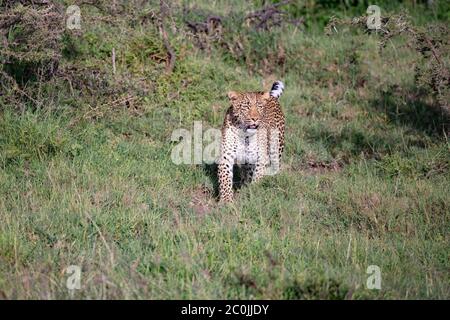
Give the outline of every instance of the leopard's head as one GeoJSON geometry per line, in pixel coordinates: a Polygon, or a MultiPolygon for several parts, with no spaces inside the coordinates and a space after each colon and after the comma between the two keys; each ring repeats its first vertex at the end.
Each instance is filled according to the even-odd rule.
{"type": "Polygon", "coordinates": [[[228,97],[230,101],[233,121],[236,126],[249,133],[254,132],[261,124],[265,105],[270,96],[269,92],[249,92],[241,93],[233,91],[228,92],[228,97]]]}
{"type": "Polygon", "coordinates": [[[260,125],[261,125],[267,103],[270,99],[278,100],[284,89],[284,85],[280,80],[273,83],[270,92],[245,92],[241,93],[233,91],[228,92],[228,97],[231,103],[232,120],[234,125],[249,133],[256,131],[260,125]]]}

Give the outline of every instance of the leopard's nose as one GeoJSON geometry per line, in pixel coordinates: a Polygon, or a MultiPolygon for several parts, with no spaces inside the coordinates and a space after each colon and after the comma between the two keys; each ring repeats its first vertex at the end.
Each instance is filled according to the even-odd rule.
{"type": "Polygon", "coordinates": [[[249,115],[250,120],[256,122],[258,120],[259,116],[257,109],[254,107],[253,106],[250,110],[249,115]]]}

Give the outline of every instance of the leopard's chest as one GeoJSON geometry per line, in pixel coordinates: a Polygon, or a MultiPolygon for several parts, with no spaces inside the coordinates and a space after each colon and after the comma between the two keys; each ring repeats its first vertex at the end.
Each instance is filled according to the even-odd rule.
{"type": "Polygon", "coordinates": [[[256,164],[258,157],[258,137],[257,132],[249,133],[245,132],[241,132],[237,135],[236,144],[236,164],[256,164]]]}

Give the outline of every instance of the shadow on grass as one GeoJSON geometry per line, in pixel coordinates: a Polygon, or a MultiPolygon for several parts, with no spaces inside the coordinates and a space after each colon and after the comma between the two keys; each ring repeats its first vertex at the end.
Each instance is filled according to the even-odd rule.
{"type": "Polygon", "coordinates": [[[215,163],[211,164],[203,164],[203,170],[210,180],[213,186],[213,197],[217,199],[219,195],[219,185],[217,175],[217,164],[215,163]]]}
{"type": "MultiPolygon", "coordinates": [[[[214,164],[203,164],[203,170],[210,180],[213,186],[213,195],[217,200],[219,197],[219,184],[217,170],[218,172],[218,167],[216,163],[212,163],[214,164]]],[[[242,186],[240,177],[241,173],[240,174],[240,169],[235,165],[233,169],[233,187],[235,190],[239,190],[242,186]]]]}
{"type": "Polygon", "coordinates": [[[377,111],[385,113],[391,122],[399,125],[408,127],[415,131],[429,136],[435,138],[443,138],[444,134],[448,134],[450,130],[450,113],[442,107],[432,102],[428,95],[423,91],[416,89],[405,89],[398,86],[392,86],[387,90],[382,92],[379,97],[371,102],[371,107],[377,111]]]}

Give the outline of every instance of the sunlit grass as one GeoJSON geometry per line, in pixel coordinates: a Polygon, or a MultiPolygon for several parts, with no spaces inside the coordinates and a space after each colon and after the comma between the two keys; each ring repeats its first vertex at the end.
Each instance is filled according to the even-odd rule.
{"type": "MultiPolygon", "coordinates": [[[[449,298],[449,172],[450,160],[449,143],[442,129],[445,116],[428,109],[428,102],[412,85],[412,68],[402,64],[398,56],[373,52],[375,39],[369,37],[356,56],[354,38],[345,34],[332,37],[287,28],[277,39],[285,51],[286,64],[269,72],[252,60],[245,62],[231,59],[219,46],[208,55],[177,39],[178,60],[173,74],[164,76],[162,65],[156,66],[138,51],[136,39],[143,39],[149,54],[160,53],[155,33],[138,30],[135,38],[97,37],[91,46],[103,41],[118,49],[118,79],[127,77],[153,86],[136,114],[126,108],[94,107],[82,98],[76,101],[78,108],[70,109],[59,100],[54,101],[54,113],[44,109],[19,113],[6,106],[0,115],[0,297],[12,298],[171,299],[246,299],[251,298],[276,299],[449,298]],[[205,127],[220,127],[227,104],[227,90],[264,90],[276,79],[284,80],[287,89],[280,100],[287,117],[286,145],[281,174],[239,189],[234,204],[223,207],[217,203],[215,169],[204,165],[174,165],[170,159],[172,130],[183,127],[191,130],[194,121],[203,121],[205,127]],[[71,265],[82,266],[82,288],[71,293],[66,287],[66,268],[71,265]],[[366,286],[368,265],[379,265],[382,276],[381,290],[369,290],[366,286]]],[[[109,54],[89,48],[83,48],[82,57],[69,62],[97,65],[108,69],[109,54]]],[[[273,56],[278,47],[265,48],[265,42],[254,38],[257,54],[273,56]]],[[[203,3],[205,9],[226,12],[230,8],[219,1],[203,3]]],[[[410,59],[414,55],[402,46],[403,57],[410,59]]]]}

